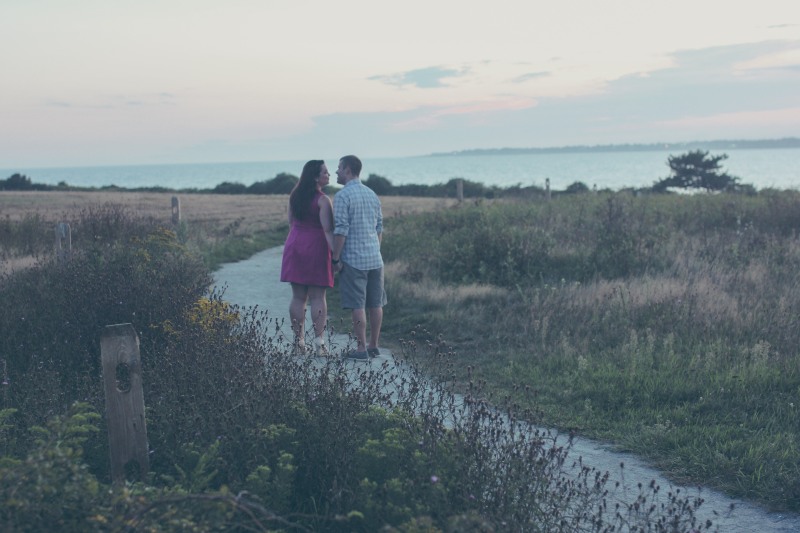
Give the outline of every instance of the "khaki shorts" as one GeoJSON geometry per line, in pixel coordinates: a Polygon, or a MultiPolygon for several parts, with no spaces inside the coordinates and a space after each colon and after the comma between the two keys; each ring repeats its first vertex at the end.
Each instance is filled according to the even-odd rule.
{"type": "Polygon", "coordinates": [[[341,305],[343,309],[363,309],[383,307],[387,302],[384,286],[384,275],[383,268],[368,270],[362,270],[356,269],[342,262],[342,269],[340,273],[339,282],[341,298],[341,305]]]}

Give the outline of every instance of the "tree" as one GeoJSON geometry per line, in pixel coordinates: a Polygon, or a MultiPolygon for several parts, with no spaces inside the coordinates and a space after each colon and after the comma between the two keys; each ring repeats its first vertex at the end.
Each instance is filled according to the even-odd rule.
{"type": "Polygon", "coordinates": [[[247,187],[243,184],[235,182],[226,182],[219,183],[212,191],[213,193],[220,194],[243,194],[247,192],[247,187]]]}
{"type": "Polygon", "coordinates": [[[364,184],[371,189],[378,195],[387,195],[391,193],[393,187],[389,179],[376,174],[370,174],[364,184]]]}
{"type": "Polygon", "coordinates": [[[33,187],[31,180],[27,176],[16,173],[5,180],[0,180],[0,190],[31,190],[33,187]]]}
{"type": "Polygon", "coordinates": [[[671,175],[657,182],[652,188],[656,191],[664,192],[669,188],[696,189],[704,189],[708,192],[736,189],[738,178],[731,176],[722,170],[720,162],[728,158],[727,154],[711,156],[708,151],[696,150],[677,156],[669,156],[668,165],[671,170],[671,175]]]}
{"type": "Polygon", "coordinates": [[[247,192],[251,194],[289,194],[299,180],[299,178],[291,174],[285,173],[280,173],[270,180],[258,182],[254,183],[248,187],[247,192]]]}
{"type": "Polygon", "coordinates": [[[569,194],[580,193],[584,193],[590,190],[588,186],[584,183],[580,181],[576,181],[571,184],[566,188],[564,192],[569,194]]]}

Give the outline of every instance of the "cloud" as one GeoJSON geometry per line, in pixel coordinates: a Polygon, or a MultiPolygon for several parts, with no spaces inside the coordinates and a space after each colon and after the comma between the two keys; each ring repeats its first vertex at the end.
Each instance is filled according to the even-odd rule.
{"type": "Polygon", "coordinates": [[[781,50],[765,54],[758,55],[757,57],[737,63],[734,67],[738,70],[745,71],[749,70],[772,69],[781,69],[796,70],[800,69],[800,44],[796,48],[781,50]]]}
{"type": "Polygon", "coordinates": [[[349,149],[377,155],[409,155],[473,148],[556,146],[568,144],[595,144],[684,141],[690,139],[777,137],[797,135],[797,125],[800,121],[800,94],[795,89],[797,75],[785,70],[780,73],[752,70],[750,75],[742,76],[736,65],[798,48],[800,42],[772,41],[683,51],[674,54],[669,67],[651,71],[647,75],[633,74],[607,82],[602,90],[591,93],[534,98],[522,92],[442,105],[428,105],[392,112],[368,113],[342,113],[315,117],[316,129],[308,134],[324,150],[341,131],[349,132],[343,152],[349,149]]]}
{"type": "Polygon", "coordinates": [[[520,75],[513,79],[512,78],[512,83],[523,83],[531,80],[538,79],[550,76],[552,72],[542,71],[537,72],[532,72],[520,75]]]}
{"type": "Polygon", "coordinates": [[[172,106],[177,105],[176,98],[172,93],[161,92],[163,93],[131,95],[111,95],[92,97],[87,97],[81,100],[72,101],[62,100],[50,100],[43,104],[47,107],[55,107],[65,109],[76,109],[81,110],[96,109],[113,110],[117,109],[149,107],[172,106]]]}
{"type": "Polygon", "coordinates": [[[749,111],[724,113],[702,116],[691,116],[678,119],[662,121],[658,124],[669,127],[680,127],[705,128],[709,127],[724,128],[746,124],[753,126],[795,126],[800,123],[800,107],[795,107],[764,111],[749,111]]]}
{"type": "Polygon", "coordinates": [[[401,87],[410,85],[422,89],[444,87],[448,85],[443,83],[442,79],[461,77],[469,73],[469,68],[459,69],[447,68],[435,66],[413,70],[396,74],[372,76],[368,80],[378,81],[390,85],[401,87]]]}
{"type": "Polygon", "coordinates": [[[620,101],[621,105],[634,104],[641,107],[643,113],[653,116],[680,116],[778,108],[800,104],[800,93],[796,92],[797,73],[788,68],[799,60],[800,41],[767,41],[676,52],[673,56],[671,66],[651,72],[646,76],[629,75],[607,83],[602,98],[620,101]],[[775,67],[783,67],[782,71],[775,67]]]}
{"type": "Polygon", "coordinates": [[[389,131],[411,131],[423,129],[430,129],[436,127],[444,117],[454,115],[471,116],[477,122],[484,122],[486,116],[491,114],[528,109],[537,105],[536,100],[529,98],[513,96],[488,100],[471,102],[449,106],[442,106],[416,109],[412,112],[413,118],[390,122],[389,131]]]}

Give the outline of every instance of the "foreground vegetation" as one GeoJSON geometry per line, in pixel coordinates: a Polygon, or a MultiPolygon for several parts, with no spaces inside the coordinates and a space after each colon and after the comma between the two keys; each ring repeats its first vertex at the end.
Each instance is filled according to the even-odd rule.
{"type": "MultiPolygon", "coordinates": [[[[209,290],[210,272],[184,234],[111,206],[86,211],[73,220],[73,256],[58,262],[35,243],[51,241],[52,227],[36,217],[0,225],[0,251],[4,258],[19,254],[39,256],[32,266],[0,277],[0,355],[3,373],[0,429],[0,531],[381,531],[685,531],[706,529],[694,517],[700,502],[650,486],[628,499],[607,485],[604,473],[564,463],[566,449],[527,424],[535,415],[514,405],[488,405],[483,389],[465,382],[463,400],[440,383],[430,383],[413,365],[395,370],[367,368],[357,373],[338,358],[327,360],[296,358],[284,352],[286,327],[264,312],[228,306],[209,290]],[[104,325],[131,322],[140,337],[151,472],[116,485],[111,483],[99,347],[104,325]]],[[[406,344],[408,355],[414,359],[446,361],[440,347],[414,341],[406,344]]]]}
{"type": "MultiPolygon", "coordinates": [[[[796,191],[763,191],[758,194],[638,195],[622,193],[579,194],[554,198],[551,202],[486,203],[389,221],[384,242],[390,305],[384,323],[386,337],[407,339],[424,328],[439,335],[456,360],[441,377],[485,382],[498,398],[508,395],[522,406],[537,411],[545,424],[604,439],[647,458],[677,480],[717,487],[733,495],[760,501],[776,509],[800,511],[800,241],[800,194],[796,191]]],[[[436,371],[424,357],[417,363],[436,371]]]]}

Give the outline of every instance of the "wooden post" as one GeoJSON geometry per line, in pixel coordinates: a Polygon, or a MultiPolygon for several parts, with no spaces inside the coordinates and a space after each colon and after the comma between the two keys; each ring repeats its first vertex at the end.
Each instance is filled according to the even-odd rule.
{"type": "Polygon", "coordinates": [[[550,201],[551,197],[550,183],[550,179],[548,178],[546,178],[546,197],[547,201],[550,201]]]}
{"type": "Polygon", "coordinates": [[[457,199],[459,203],[462,203],[464,198],[463,187],[463,179],[459,178],[456,182],[456,193],[457,199]]]}
{"type": "Polygon", "coordinates": [[[55,228],[55,251],[58,262],[62,263],[69,260],[71,256],[71,233],[70,224],[61,222],[57,224],[55,228]]]}
{"type": "Polygon", "coordinates": [[[139,340],[133,327],[130,323],[106,326],[101,337],[101,354],[106,403],[106,414],[108,424],[112,479],[116,482],[121,482],[127,479],[142,480],[149,469],[148,445],[145,418],[139,345],[139,340]]]}
{"type": "Polygon", "coordinates": [[[180,222],[181,218],[180,207],[180,201],[177,196],[173,196],[171,200],[172,212],[172,221],[173,225],[177,226],[180,222]]]}

